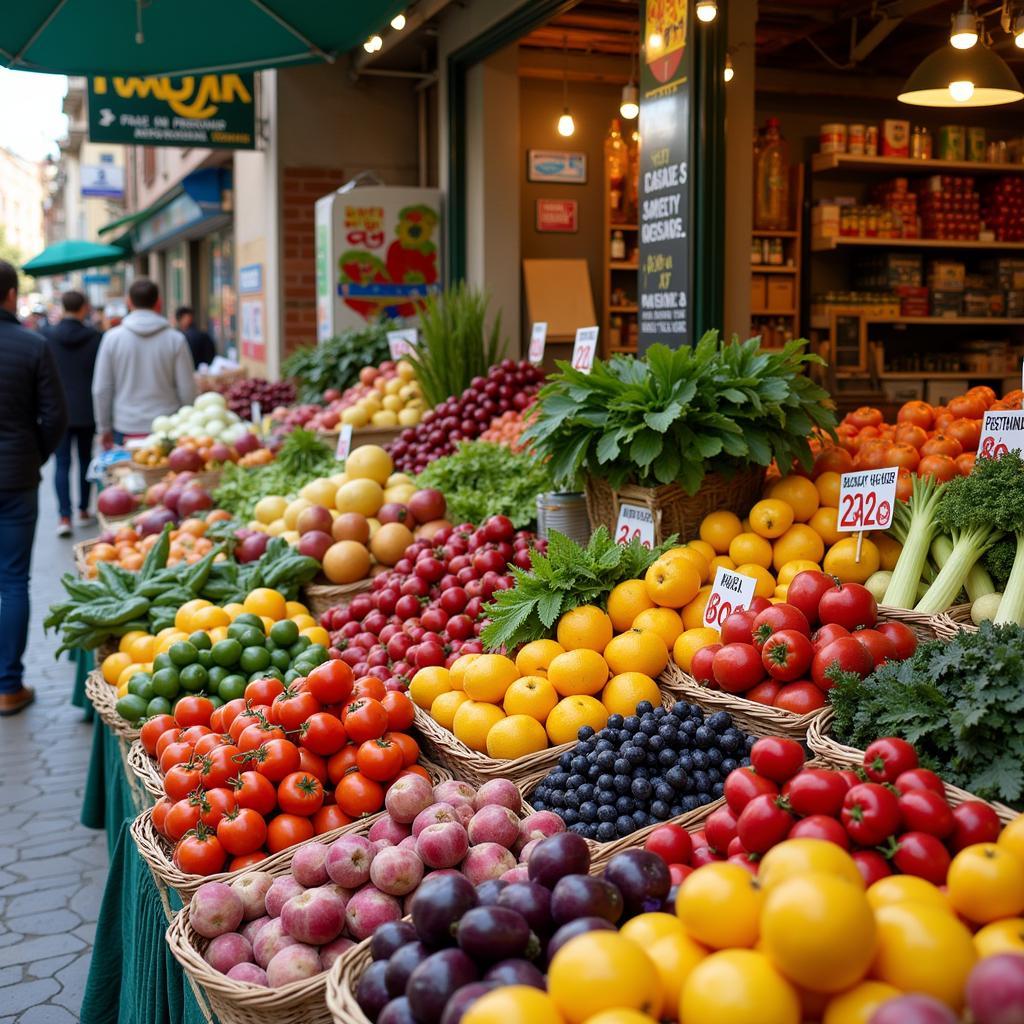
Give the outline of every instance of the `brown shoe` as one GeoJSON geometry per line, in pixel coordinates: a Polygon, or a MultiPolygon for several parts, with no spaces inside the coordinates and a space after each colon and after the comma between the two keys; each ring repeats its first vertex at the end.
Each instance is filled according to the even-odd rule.
{"type": "Polygon", "coordinates": [[[32,688],[23,686],[20,690],[13,693],[0,693],[0,717],[15,716],[35,701],[35,692],[32,688]]]}

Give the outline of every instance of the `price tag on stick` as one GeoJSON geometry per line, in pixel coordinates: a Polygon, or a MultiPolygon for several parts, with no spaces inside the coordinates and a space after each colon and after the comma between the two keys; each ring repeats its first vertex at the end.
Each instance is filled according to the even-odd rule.
{"type": "Polygon", "coordinates": [[[571,364],[574,369],[586,374],[591,372],[596,352],[599,328],[595,327],[577,328],[574,347],[572,353],[571,364]]]}
{"type": "Polygon", "coordinates": [[[746,610],[754,598],[757,582],[755,578],[719,566],[716,570],[713,586],[704,610],[703,622],[704,626],[720,630],[726,618],[735,611],[746,610]]]}
{"type": "Polygon", "coordinates": [[[391,360],[398,360],[409,354],[418,346],[418,335],[415,327],[387,332],[387,338],[391,360]]]}
{"type": "Polygon", "coordinates": [[[898,467],[860,471],[842,474],[839,501],[839,511],[836,529],[841,532],[857,532],[867,530],[886,530],[891,525],[896,496],[896,487],[898,476],[898,467]]]}
{"type": "Polygon", "coordinates": [[[531,364],[535,365],[539,365],[543,362],[545,350],[547,328],[548,324],[545,322],[535,322],[532,326],[528,352],[528,359],[531,364]]]}
{"type": "Polygon", "coordinates": [[[982,430],[979,441],[978,455],[987,458],[997,458],[1010,451],[1024,451],[1024,412],[1017,410],[990,411],[984,413],[982,430]]]}
{"type": "Polygon", "coordinates": [[[647,549],[653,549],[655,542],[655,533],[653,513],[648,507],[632,504],[621,504],[615,529],[615,539],[618,544],[627,545],[631,540],[636,539],[647,549]]]}
{"type": "Polygon", "coordinates": [[[262,434],[262,415],[261,404],[259,401],[255,400],[251,402],[250,410],[251,418],[251,422],[256,426],[258,431],[262,434]]]}
{"type": "Polygon", "coordinates": [[[336,459],[341,462],[345,462],[350,452],[353,432],[353,426],[350,424],[344,424],[340,426],[336,451],[336,459]]]}

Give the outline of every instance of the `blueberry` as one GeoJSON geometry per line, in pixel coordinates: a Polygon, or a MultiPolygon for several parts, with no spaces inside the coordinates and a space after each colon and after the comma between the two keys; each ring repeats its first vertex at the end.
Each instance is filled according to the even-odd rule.
{"type": "Polygon", "coordinates": [[[672,786],[666,782],[659,782],[654,785],[654,797],[659,801],[670,803],[675,799],[675,792],[672,786]]]}
{"type": "Polygon", "coordinates": [[[717,737],[714,731],[705,724],[697,728],[694,734],[694,740],[701,749],[706,750],[710,748],[716,741],[717,737]]]}
{"type": "Polygon", "coordinates": [[[719,745],[724,752],[731,753],[739,749],[742,742],[742,734],[734,728],[727,730],[719,736],[719,745]]]}
{"type": "Polygon", "coordinates": [[[665,718],[668,714],[667,709],[662,706],[657,706],[659,707],[654,708],[653,713],[656,719],[661,719],[665,718]]]}
{"type": "Polygon", "coordinates": [[[684,771],[688,773],[693,770],[695,766],[694,764],[692,754],[684,753],[680,755],[677,763],[684,771]]]}
{"type": "Polygon", "coordinates": [[[579,755],[584,757],[588,757],[593,753],[596,740],[590,740],[584,743],[579,743],[572,752],[574,756],[579,755]]]}
{"type": "Polygon", "coordinates": [[[567,751],[560,756],[558,762],[558,766],[564,770],[568,771],[570,767],[573,757],[573,752],[567,751]]]}
{"type": "Polygon", "coordinates": [[[702,750],[696,750],[691,754],[694,768],[701,770],[706,769],[709,765],[709,761],[707,753],[702,750]]]}
{"type": "Polygon", "coordinates": [[[634,778],[631,787],[631,791],[634,797],[639,800],[649,800],[652,792],[652,787],[647,779],[639,778],[634,778]]]}
{"type": "Polygon", "coordinates": [[[650,774],[647,768],[642,766],[633,770],[633,779],[639,778],[648,779],[650,774]]]}
{"type": "Polygon", "coordinates": [[[601,842],[609,842],[614,840],[617,835],[615,826],[613,821],[603,821],[597,826],[596,835],[597,840],[601,842]]]}
{"type": "Polygon", "coordinates": [[[667,748],[660,751],[658,757],[658,764],[665,768],[669,768],[675,765],[677,761],[677,755],[675,751],[669,748],[667,748]]]}
{"type": "Polygon", "coordinates": [[[565,794],[561,792],[555,792],[551,794],[550,801],[552,808],[561,809],[565,807],[565,794]]]}
{"type": "Polygon", "coordinates": [[[726,711],[720,711],[713,714],[707,719],[706,724],[717,733],[721,733],[729,729],[733,725],[731,716],[726,711]]]}
{"type": "Polygon", "coordinates": [[[657,735],[659,724],[653,717],[646,717],[641,724],[641,730],[647,737],[657,735]]]}
{"type": "Polygon", "coordinates": [[[530,801],[531,805],[536,811],[547,810],[548,808],[546,803],[543,799],[533,796],[530,801]]]}
{"type": "Polygon", "coordinates": [[[614,805],[616,795],[611,789],[603,789],[598,791],[597,798],[598,803],[603,804],[614,805]]]}
{"type": "Polygon", "coordinates": [[[578,791],[581,801],[591,800],[594,796],[595,788],[590,782],[585,782],[579,787],[578,791]]]}
{"type": "Polygon", "coordinates": [[[585,725],[579,729],[577,734],[578,740],[583,741],[589,740],[591,738],[595,735],[595,730],[590,725],[585,725]]]}
{"type": "Polygon", "coordinates": [[[638,716],[634,714],[625,718],[624,721],[623,726],[630,734],[635,733],[639,730],[640,720],[638,716]]]}
{"type": "Polygon", "coordinates": [[[604,771],[612,771],[616,760],[615,753],[610,750],[605,750],[598,754],[596,758],[597,765],[604,771]]]}
{"type": "Polygon", "coordinates": [[[712,787],[711,793],[716,799],[721,798],[724,794],[724,782],[716,782],[712,787]]]}
{"type": "Polygon", "coordinates": [[[684,812],[682,807],[680,803],[672,803],[670,810],[670,817],[676,817],[682,815],[684,812]]]}
{"type": "Polygon", "coordinates": [[[635,710],[635,713],[640,716],[652,713],[654,709],[653,703],[645,700],[638,703],[635,710]]]}
{"type": "Polygon", "coordinates": [[[612,788],[614,781],[614,776],[608,772],[603,772],[598,778],[596,782],[598,789],[603,790],[609,790],[612,788]]]}
{"type": "Polygon", "coordinates": [[[659,752],[665,748],[666,744],[665,738],[661,735],[659,730],[659,733],[650,737],[648,743],[648,750],[649,750],[655,753],[659,752]]]}
{"type": "Polygon", "coordinates": [[[616,821],[617,813],[613,804],[606,804],[602,803],[597,810],[597,821],[604,823],[610,823],[616,821]]]}
{"type": "Polygon", "coordinates": [[[688,718],[679,725],[679,733],[686,737],[692,738],[698,729],[698,723],[692,719],[688,718]]]}
{"type": "Polygon", "coordinates": [[[564,800],[566,808],[577,810],[581,801],[577,790],[569,790],[564,796],[564,800]]]}
{"type": "Polygon", "coordinates": [[[570,791],[576,791],[585,781],[584,776],[580,774],[572,774],[567,781],[567,789],[570,791]]]}
{"type": "Polygon", "coordinates": [[[597,822],[598,805],[590,799],[581,803],[579,809],[579,814],[581,821],[589,823],[597,822]]]}
{"type": "Polygon", "coordinates": [[[698,794],[698,806],[703,806],[713,802],[713,797],[707,792],[702,792],[698,794]]]}
{"type": "Polygon", "coordinates": [[[638,810],[632,813],[632,820],[636,828],[643,828],[652,823],[651,821],[651,817],[646,811],[638,810]]]}
{"type": "Polygon", "coordinates": [[[592,764],[587,770],[586,775],[587,779],[591,782],[595,782],[601,775],[601,769],[596,764],[592,764]]]}
{"type": "Polygon", "coordinates": [[[662,723],[659,727],[658,735],[667,743],[671,744],[678,737],[679,733],[678,725],[672,720],[662,723]]]}
{"type": "Polygon", "coordinates": [[[620,714],[615,713],[609,716],[607,723],[607,728],[615,730],[618,730],[622,728],[624,721],[624,717],[620,714]]]}
{"type": "Polygon", "coordinates": [[[618,814],[631,814],[635,808],[635,802],[628,796],[623,795],[616,800],[615,809],[618,814]]]}
{"type": "Polygon", "coordinates": [[[576,825],[579,821],[579,816],[576,810],[569,808],[562,813],[562,816],[568,826],[576,825]]]}
{"type": "Polygon", "coordinates": [[[645,758],[645,754],[643,749],[634,745],[623,747],[621,753],[630,766],[636,767],[644,763],[645,758]]]}
{"type": "Polygon", "coordinates": [[[627,775],[630,773],[632,766],[629,760],[621,756],[615,759],[612,769],[616,776],[627,775]]]}
{"type": "Polygon", "coordinates": [[[710,787],[711,783],[705,771],[697,770],[692,773],[691,782],[694,789],[697,793],[703,793],[710,787]]]}
{"type": "Polygon", "coordinates": [[[701,804],[695,795],[685,795],[680,801],[680,805],[683,809],[682,813],[688,813],[696,809],[701,804]]]}
{"type": "Polygon", "coordinates": [[[721,765],[724,758],[722,751],[717,747],[713,747],[707,751],[707,757],[709,764],[716,767],[721,765]]]}
{"type": "Polygon", "coordinates": [[[587,770],[588,761],[585,755],[577,755],[572,758],[569,768],[567,770],[574,774],[582,774],[587,770]]]}
{"type": "Polygon", "coordinates": [[[568,772],[560,771],[561,772],[552,773],[549,777],[549,781],[552,787],[564,789],[568,779],[568,772]]]}
{"type": "Polygon", "coordinates": [[[587,834],[589,831],[589,826],[583,823],[577,822],[570,823],[572,824],[567,823],[568,831],[574,832],[586,838],[587,834]]]}
{"type": "Polygon", "coordinates": [[[613,750],[613,746],[610,740],[606,739],[602,739],[597,741],[594,749],[600,757],[601,752],[609,752],[613,750]]]}
{"type": "Polygon", "coordinates": [[[738,767],[738,762],[733,758],[724,758],[719,766],[720,771],[725,775],[727,775],[738,767]]]}
{"type": "Polygon", "coordinates": [[[676,792],[683,792],[688,787],[689,781],[686,771],[679,765],[675,765],[667,771],[665,776],[666,780],[673,788],[676,792]]]}
{"type": "Polygon", "coordinates": [[[645,750],[646,750],[650,738],[644,731],[637,731],[632,739],[632,744],[645,750]]]}
{"type": "Polygon", "coordinates": [[[626,815],[621,815],[616,820],[615,824],[618,835],[622,837],[630,835],[636,828],[636,827],[631,817],[626,815]]]}
{"type": "Polygon", "coordinates": [[[688,705],[682,702],[677,702],[672,707],[670,713],[676,718],[681,720],[688,717],[688,705]]]}
{"type": "Polygon", "coordinates": [[[651,805],[651,816],[662,822],[671,816],[671,808],[669,804],[662,800],[654,800],[651,805]]]}
{"type": "Polygon", "coordinates": [[[713,784],[724,780],[720,770],[714,766],[707,769],[707,773],[709,780],[713,784]]]}
{"type": "Polygon", "coordinates": [[[744,746],[748,754],[757,741],[757,738],[753,736],[745,736],[744,746]]]}

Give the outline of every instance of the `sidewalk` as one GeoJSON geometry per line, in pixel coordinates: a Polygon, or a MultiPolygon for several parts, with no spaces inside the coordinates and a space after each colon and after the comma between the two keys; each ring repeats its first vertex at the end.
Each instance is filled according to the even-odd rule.
{"type": "Polygon", "coordinates": [[[55,535],[57,517],[51,465],[46,466],[40,492],[40,514],[33,555],[31,592],[32,614],[25,681],[37,690],[37,703],[18,716],[0,720],[0,1024],[72,1024],[76,1022],[85,985],[107,865],[105,836],[78,824],[93,728],[82,721],[82,712],[69,703],[75,670],[67,660],[54,661],[57,638],[43,634],[42,624],[48,605],[64,596],[59,577],[72,568],[72,543],[95,535],[99,527],[79,531],[73,540],[58,540],[55,535]]]}

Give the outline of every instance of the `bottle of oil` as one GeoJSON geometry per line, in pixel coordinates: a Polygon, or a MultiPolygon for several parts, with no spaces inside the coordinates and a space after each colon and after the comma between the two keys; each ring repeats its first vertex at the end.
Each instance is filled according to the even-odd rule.
{"type": "Polygon", "coordinates": [[[759,230],[785,230],[790,226],[789,203],[789,167],[788,148],[779,130],[779,121],[775,118],[768,118],[762,145],[757,155],[755,179],[755,209],[754,214],[755,228],[759,230]]]}
{"type": "Polygon", "coordinates": [[[605,160],[609,184],[609,207],[612,222],[624,222],[626,218],[626,185],[628,170],[628,154],[627,145],[621,134],[620,121],[616,118],[612,120],[610,129],[604,145],[605,160]]]}

